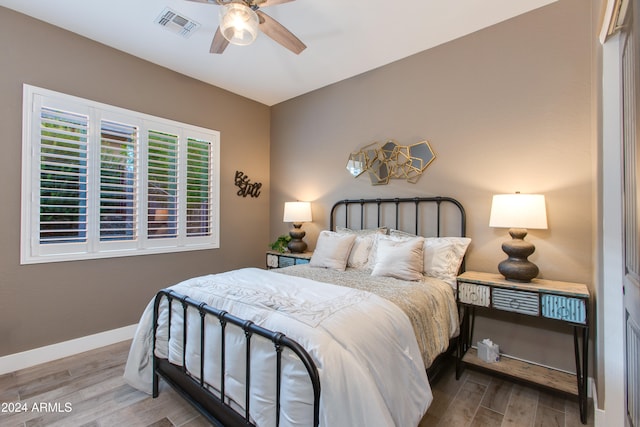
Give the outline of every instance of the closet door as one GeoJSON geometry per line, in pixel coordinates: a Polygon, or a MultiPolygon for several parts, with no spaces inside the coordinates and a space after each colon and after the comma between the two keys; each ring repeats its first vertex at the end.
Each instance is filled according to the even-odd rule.
{"type": "Polygon", "coordinates": [[[624,263],[623,281],[626,335],[626,388],[625,392],[627,416],[626,425],[634,427],[640,427],[640,366],[638,362],[640,358],[640,200],[638,193],[640,186],[640,152],[638,148],[640,123],[640,55],[637,51],[640,47],[640,9],[638,0],[630,0],[623,32],[622,69],[622,84],[623,104],[622,108],[623,164],[623,210],[624,214],[623,223],[624,263]]]}

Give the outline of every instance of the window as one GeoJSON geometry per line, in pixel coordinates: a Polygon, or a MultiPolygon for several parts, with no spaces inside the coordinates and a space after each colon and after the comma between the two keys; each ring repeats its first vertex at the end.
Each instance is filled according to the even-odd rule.
{"type": "Polygon", "coordinates": [[[21,263],[25,264],[217,248],[219,243],[219,132],[201,128],[25,85],[24,89],[21,263]]]}

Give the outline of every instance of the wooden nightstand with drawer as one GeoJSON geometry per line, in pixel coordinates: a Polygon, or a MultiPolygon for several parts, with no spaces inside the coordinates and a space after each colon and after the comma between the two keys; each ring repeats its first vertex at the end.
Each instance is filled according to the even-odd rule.
{"type": "Polygon", "coordinates": [[[457,355],[456,376],[459,377],[465,365],[469,365],[577,396],[579,402],[581,421],[586,423],[587,398],[588,340],[589,318],[589,292],[587,286],[583,284],[536,279],[528,283],[512,282],[497,274],[468,271],[457,277],[457,302],[462,312],[462,321],[457,355]],[[478,357],[476,349],[471,349],[476,309],[507,311],[521,315],[541,317],[564,323],[573,328],[576,375],[548,368],[503,356],[499,362],[486,363],[478,357]]]}

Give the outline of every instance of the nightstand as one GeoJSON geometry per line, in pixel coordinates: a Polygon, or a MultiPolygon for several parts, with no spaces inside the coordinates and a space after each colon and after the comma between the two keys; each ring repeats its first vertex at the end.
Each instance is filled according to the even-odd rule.
{"type": "Polygon", "coordinates": [[[456,361],[456,377],[459,378],[463,368],[467,365],[514,378],[573,395],[578,397],[581,421],[586,424],[587,406],[588,335],[589,323],[589,292],[587,286],[583,284],[538,279],[534,279],[529,283],[519,283],[506,280],[502,275],[496,274],[468,271],[457,277],[457,302],[462,314],[462,321],[456,361]],[[520,315],[546,318],[567,325],[573,329],[576,375],[503,356],[499,362],[487,363],[478,357],[476,349],[471,349],[476,309],[485,310],[496,310],[516,313],[520,315]]]}
{"type": "Polygon", "coordinates": [[[286,252],[282,253],[275,251],[269,250],[266,254],[266,263],[267,269],[280,268],[301,264],[305,264],[309,263],[313,252],[293,253],[286,252]]]}

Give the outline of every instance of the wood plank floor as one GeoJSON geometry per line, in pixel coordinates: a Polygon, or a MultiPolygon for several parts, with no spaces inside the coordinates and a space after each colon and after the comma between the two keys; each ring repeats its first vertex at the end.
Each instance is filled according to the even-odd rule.
{"type": "MultiPolygon", "coordinates": [[[[581,427],[577,398],[568,398],[561,394],[550,393],[468,369],[463,372],[460,380],[456,380],[454,363],[451,363],[441,377],[432,386],[434,399],[419,427],[447,427],[452,426],[491,427],[581,427]]],[[[591,406],[586,426],[593,426],[593,409],[591,406]]]]}
{"type": "MultiPolygon", "coordinates": [[[[0,426],[11,427],[61,426],[104,427],[120,426],[133,427],[194,427],[209,425],[167,385],[162,384],[159,398],[155,399],[128,386],[122,379],[129,343],[124,342],[49,363],[0,376],[0,426]]],[[[433,386],[434,401],[418,427],[444,426],[448,427],[469,426],[525,426],[536,427],[543,426],[576,427],[581,426],[576,402],[472,371],[467,369],[459,381],[455,380],[453,369],[451,365],[433,386]]],[[[593,425],[593,418],[590,414],[589,424],[593,425]]]]}

